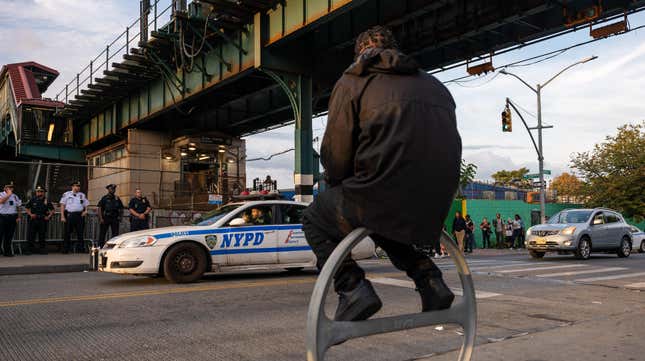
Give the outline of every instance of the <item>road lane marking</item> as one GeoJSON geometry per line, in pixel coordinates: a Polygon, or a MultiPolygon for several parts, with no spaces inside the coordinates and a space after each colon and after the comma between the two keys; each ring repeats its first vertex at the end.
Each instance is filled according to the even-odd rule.
{"type": "MultiPolygon", "coordinates": [[[[416,287],[413,281],[382,277],[376,277],[368,279],[374,283],[386,285],[406,288],[415,289],[416,287]]],[[[497,293],[476,290],[476,298],[479,299],[491,298],[492,297],[501,296],[501,294],[497,293]]],[[[463,296],[463,290],[460,288],[451,288],[454,294],[458,296],[463,296]]]]}
{"type": "MultiPolygon", "coordinates": [[[[530,262],[522,262],[524,263],[511,264],[492,266],[479,266],[471,268],[471,270],[476,271],[490,270],[494,270],[502,268],[525,266],[529,265],[533,265],[536,263],[530,262]]],[[[498,271],[493,271],[496,272],[500,272],[498,271]]]]}
{"type": "Polygon", "coordinates": [[[639,273],[623,274],[617,275],[607,276],[588,278],[579,279],[575,279],[574,282],[590,282],[607,280],[611,280],[636,277],[645,276],[645,272],[641,272],[639,273]]]}
{"type": "Polygon", "coordinates": [[[644,289],[645,287],[645,282],[638,282],[640,283],[635,283],[626,285],[624,286],[625,288],[636,289],[644,289]]]}
{"type": "Polygon", "coordinates": [[[566,272],[547,274],[540,274],[535,276],[544,278],[547,277],[570,276],[582,274],[586,274],[606,272],[611,272],[616,271],[625,270],[628,268],[618,267],[611,267],[607,268],[601,268],[590,270],[576,271],[566,272]]]}
{"type": "Polygon", "coordinates": [[[583,267],[587,267],[587,265],[579,264],[573,264],[569,265],[550,266],[542,267],[537,267],[527,268],[508,270],[497,271],[497,273],[508,273],[521,272],[538,271],[545,270],[562,269],[566,268],[583,267]]]}

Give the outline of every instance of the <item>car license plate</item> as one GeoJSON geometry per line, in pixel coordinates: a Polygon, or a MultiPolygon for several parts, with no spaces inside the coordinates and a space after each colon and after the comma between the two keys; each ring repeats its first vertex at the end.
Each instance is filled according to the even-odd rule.
{"type": "Polygon", "coordinates": [[[544,238],[538,238],[536,242],[538,245],[542,245],[546,244],[546,239],[544,238]]]}

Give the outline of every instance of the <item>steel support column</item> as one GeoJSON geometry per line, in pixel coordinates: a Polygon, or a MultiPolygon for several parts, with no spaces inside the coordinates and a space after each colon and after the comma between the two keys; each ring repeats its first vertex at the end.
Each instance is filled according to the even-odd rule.
{"type": "Polygon", "coordinates": [[[312,80],[311,76],[289,73],[262,68],[263,71],[279,84],[281,88],[288,96],[293,113],[295,125],[294,143],[295,153],[294,177],[295,193],[296,201],[309,202],[313,201],[314,167],[312,121],[312,80]]]}

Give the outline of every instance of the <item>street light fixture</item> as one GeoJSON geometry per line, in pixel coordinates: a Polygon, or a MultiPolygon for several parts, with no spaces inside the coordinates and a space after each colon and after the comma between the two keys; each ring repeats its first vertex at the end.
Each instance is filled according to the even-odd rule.
{"type": "Polygon", "coordinates": [[[543,88],[556,78],[567,70],[577,65],[589,62],[598,58],[597,56],[592,56],[581,60],[566,67],[556,74],[543,84],[538,84],[535,88],[518,76],[503,69],[499,73],[513,76],[533,91],[537,96],[537,119],[538,123],[536,128],[528,128],[529,130],[537,129],[538,133],[538,152],[539,168],[540,190],[540,213],[541,223],[546,223],[545,205],[546,195],[544,177],[544,163],[542,139],[542,129],[551,128],[554,126],[542,126],[541,103],[541,92],[543,88]]]}

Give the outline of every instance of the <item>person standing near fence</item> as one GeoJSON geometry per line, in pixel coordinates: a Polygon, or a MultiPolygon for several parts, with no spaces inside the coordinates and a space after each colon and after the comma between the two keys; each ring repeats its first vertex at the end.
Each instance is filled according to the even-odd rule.
{"type": "Polygon", "coordinates": [[[35,196],[30,199],[25,206],[26,212],[28,216],[28,231],[27,235],[28,245],[28,250],[22,254],[27,255],[33,253],[47,254],[46,249],[46,239],[47,225],[54,213],[54,209],[53,205],[45,196],[46,190],[40,185],[35,188],[35,196]],[[38,238],[39,247],[37,249],[35,242],[36,235],[38,238]]]}
{"type": "Polygon", "coordinates": [[[116,237],[119,233],[119,225],[121,216],[121,212],[124,206],[119,197],[115,195],[116,188],[116,184],[110,184],[105,188],[108,190],[108,194],[104,195],[100,200],[98,204],[98,213],[100,224],[98,245],[101,249],[105,243],[108,230],[111,230],[111,237],[116,237]]]}
{"type": "Polygon", "coordinates": [[[496,248],[500,249],[505,247],[504,246],[504,222],[499,213],[497,213],[495,218],[494,223],[496,238],[496,248]]]}
{"type": "Polygon", "coordinates": [[[483,241],[482,248],[489,248],[490,246],[490,242],[491,226],[486,217],[485,216],[479,226],[482,233],[482,237],[483,241]]]}
{"type": "Polygon", "coordinates": [[[131,232],[140,230],[149,229],[149,214],[151,211],[151,207],[149,202],[146,197],[143,196],[141,189],[137,188],[135,192],[135,196],[130,201],[128,206],[131,217],[131,225],[130,230],[131,232]]]}
{"type": "Polygon", "coordinates": [[[21,220],[19,209],[22,203],[19,197],[13,193],[14,189],[13,181],[12,182],[4,186],[4,191],[0,193],[0,236],[2,243],[3,253],[5,257],[14,257],[12,243],[17,223],[21,220]]]}
{"type": "Polygon", "coordinates": [[[464,240],[466,233],[466,223],[460,212],[456,212],[455,215],[452,226],[452,231],[454,235],[460,250],[463,254],[464,250],[464,240]]]}
{"type": "Polygon", "coordinates": [[[80,246],[81,250],[84,250],[84,220],[86,213],[86,209],[88,202],[86,195],[80,191],[80,181],[76,181],[71,184],[72,190],[64,193],[60,201],[61,207],[61,220],[64,224],[63,254],[66,254],[76,249],[80,246]],[[77,239],[79,244],[72,246],[71,239],[71,233],[76,232],[77,239]]]}

